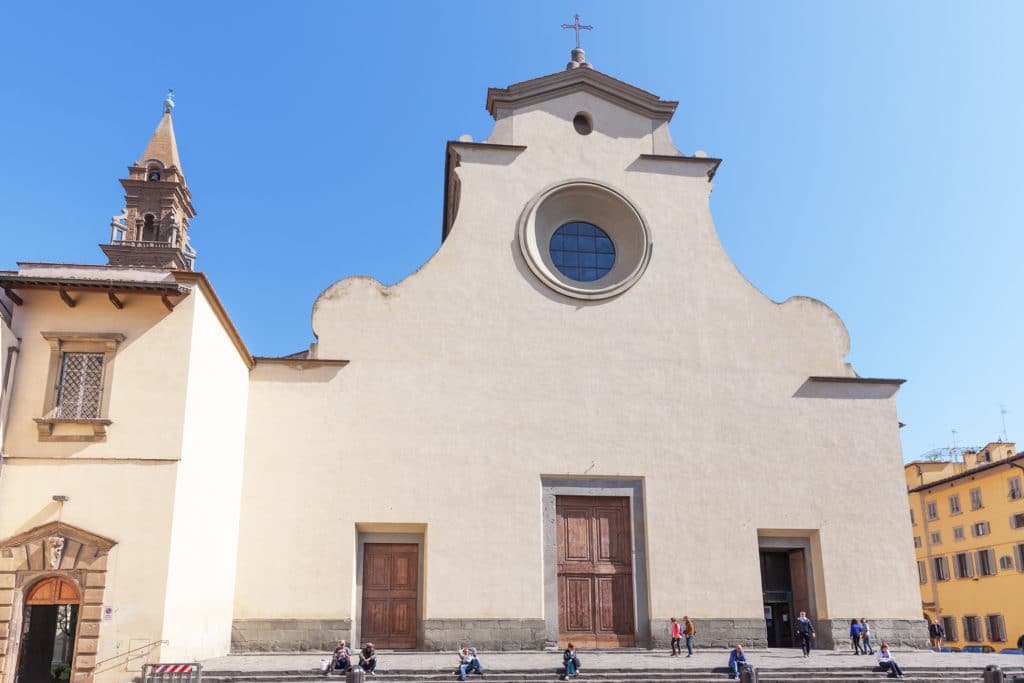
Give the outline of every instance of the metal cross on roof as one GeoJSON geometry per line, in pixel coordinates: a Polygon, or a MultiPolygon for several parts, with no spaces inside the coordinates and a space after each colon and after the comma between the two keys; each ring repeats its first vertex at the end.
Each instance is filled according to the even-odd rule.
{"type": "Polygon", "coordinates": [[[580,30],[591,30],[594,28],[589,25],[582,25],[579,23],[580,19],[580,14],[574,14],[574,24],[564,24],[560,27],[564,29],[572,29],[575,31],[576,41],[576,48],[578,49],[581,47],[580,42],[580,30]]]}

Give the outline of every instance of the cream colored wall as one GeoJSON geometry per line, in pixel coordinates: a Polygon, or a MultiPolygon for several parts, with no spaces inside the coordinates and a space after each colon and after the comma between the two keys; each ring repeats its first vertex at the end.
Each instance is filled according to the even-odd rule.
{"type": "Polygon", "coordinates": [[[98,682],[129,680],[145,661],[157,661],[160,654],[159,645],[151,649],[143,646],[161,641],[171,518],[175,488],[175,463],[138,460],[70,461],[55,459],[21,458],[19,452],[12,451],[0,477],[0,539],[58,519],[74,526],[106,536],[117,542],[109,554],[104,604],[114,609],[112,618],[101,622],[99,648],[96,654],[98,682]],[[60,512],[52,495],[68,495],[70,499],[60,512]]]}
{"type": "Polygon", "coordinates": [[[168,644],[164,651],[165,660],[190,661],[224,654],[229,650],[233,607],[248,379],[248,369],[220,323],[201,289],[197,287],[180,306],[193,322],[190,336],[181,459],[177,471],[163,632],[168,644]]]}
{"type": "Polygon", "coordinates": [[[170,315],[158,297],[150,295],[125,295],[125,309],[117,310],[103,294],[76,294],[77,306],[68,308],[55,291],[25,290],[22,294],[25,304],[18,308],[14,329],[22,341],[15,394],[7,436],[7,450],[22,457],[175,459],[181,453],[186,381],[184,367],[190,336],[190,318],[183,315],[170,315]],[[109,416],[113,423],[109,428],[106,440],[98,442],[40,442],[33,418],[42,417],[50,352],[49,343],[39,335],[43,331],[121,333],[127,337],[119,346],[114,362],[113,386],[109,398],[109,416]]]}
{"type": "Polygon", "coordinates": [[[444,246],[416,274],[387,289],[369,278],[350,278],[331,285],[314,304],[319,357],[351,359],[351,366],[330,371],[256,370],[250,395],[236,617],[345,617],[355,613],[354,569],[355,525],[363,522],[427,524],[425,618],[543,616],[541,475],[643,478],[645,485],[651,616],[759,617],[762,613],[757,530],[818,530],[821,550],[819,616],[920,618],[912,549],[904,543],[878,544],[878,538],[910,539],[894,399],[794,398],[809,375],[854,376],[844,360],[850,341],[836,313],[812,298],[773,303],[742,277],[718,242],[709,210],[710,183],[692,168],[637,160],[654,149],[651,121],[582,92],[525,108],[503,124],[503,134],[528,149],[520,154],[465,149],[457,172],[462,182],[459,215],[444,246]],[[515,224],[526,203],[549,185],[574,178],[598,179],[628,196],[649,223],[654,246],[649,269],[635,286],[618,298],[591,304],[557,296],[532,276],[517,250],[515,224]],[[572,113],[590,111],[596,131],[585,138],[572,131],[572,113]]]}

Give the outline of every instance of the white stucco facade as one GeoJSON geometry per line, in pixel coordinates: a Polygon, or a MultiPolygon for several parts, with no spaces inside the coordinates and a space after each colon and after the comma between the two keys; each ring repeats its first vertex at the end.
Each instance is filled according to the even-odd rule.
{"type": "MultiPolygon", "coordinates": [[[[313,302],[314,343],[306,354],[278,359],[251,358],[203,276],[149,267],[122,276],[149,286],[117,309],[100,293],[84,293],[72,308],[52,288],[26,289],[1,330],[5,348],[20,338],[0,480],[0,537],[17,540],[0,560],[0,610],[14,629],[27,582],[50,571],[30,558],[54,533],[108,548],[94,566],[68,570],[78,581],[104,574],[103,592],[82,597],[99,627],[79,679],[122,680],[146,661],[183,661],[237,651],[315,649],[342,638],[357,642],[367,633],[371,551],[391,544],[411,549],[417,559],[411,600],[415,647],[432,648],[469,640],[483,647],[543,647],[563,639],[561,500],[628,500],[628,519],[612,543],[627,543],[629,573],[626,635],[640,647],[665,641],[669,616],[691,615],[707,641],[764,643],[768,603],[809,610],[826,645],[839,640],[849,618],[865,616],[891,641],[917,643],[924,639],[911,544],[878,544],[877,538],[909,536],[895,400],[899,381],[863,379],[846,363],[848,332],[834,311],[811,297],[772,302],[740,274],[718,241],[708,204],[718,160],[675,149],[667,127],[676,105],[584,67],[489,92],[495,130],[483,143],[449,143],[443,244],[418,271],[391,287],[365,277],[341,279],[313,302]],[[106,425],[40,424],[59,344],[102,343],[113,360],[106,425]],[[585,221],[604,229],[615,246],[615,266],[595,281],[575,281],[555,266],[551,234],[566,221],[585,221]],[[791,553],[788,599],[762,581],[765,552],[791,553]]],[[[4,630],[5,683],[18,652],[17,635],[4,630]]],[[[47,277],[88,278],[88,271],[70,267],[47,277]]],[[[24,285],[34,268],[24,266],[9,282],[24,285]]]]}

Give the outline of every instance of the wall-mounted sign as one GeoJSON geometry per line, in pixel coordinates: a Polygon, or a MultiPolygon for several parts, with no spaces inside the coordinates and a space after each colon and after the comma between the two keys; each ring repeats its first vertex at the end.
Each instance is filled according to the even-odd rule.
{"type": "Polygon", "coordinates": [[[114,611],[114,608],[110,606],[104,606],[102,610],[102,620],[108,621],[112,619],[114,611]]]}

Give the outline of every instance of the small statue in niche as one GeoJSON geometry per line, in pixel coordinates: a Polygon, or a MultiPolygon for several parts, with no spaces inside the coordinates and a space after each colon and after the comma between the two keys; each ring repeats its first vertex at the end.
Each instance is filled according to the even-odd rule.
{"type": "Polygon", "coordinates": [[[61,537],[51,536],[46,539],[45,544],[46,556],[48,568],[52,570],[58,569],[60,564],[65,543],[65,539],[61,537]]]}

